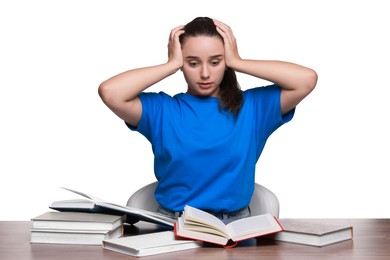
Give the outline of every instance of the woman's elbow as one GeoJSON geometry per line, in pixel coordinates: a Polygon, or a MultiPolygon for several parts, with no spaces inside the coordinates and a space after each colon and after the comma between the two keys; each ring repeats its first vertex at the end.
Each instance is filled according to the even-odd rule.
{"type": "Polygon", "coordinates": [[[297,86],[296,90],[301,93],[302,96],[306,96],[311,93],[314,89],[317,83],[318,77],[317,72],[311,69],[306,69],[305,73],[301,75],[301,77],[299,83],[297,81],[297,86]]]}
{"type": "Polygon", "coordinates": [[[306,84],[305,84],[307,92],[309,93],[314,90],[315,87],[317,83],[318,78],[318,74],[313,69],[309,69],[306,76],[306,84]]]}
{"type": "Polygon", "coordinates": [[[98,93],[100,97],[103,101],[104,103],[108,103],[112,98],[112,90],[109,85],[104,82],[103,82],[99,85],[98,89],[98,93]]]}

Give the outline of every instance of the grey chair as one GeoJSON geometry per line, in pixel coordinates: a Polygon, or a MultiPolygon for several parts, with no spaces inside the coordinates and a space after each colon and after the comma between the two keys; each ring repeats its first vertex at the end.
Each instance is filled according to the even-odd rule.
{"type": "MultiPolygon", "coordinates": [[[[260,184],[255,183],[255,189],[253,194],[249,205],[252,215],[258,215],[262,214],[269,213],[278,218],[279,216],[279,203],[278,199],[274,193],[260,184]]],[[[157,182],[153,182],[143,187],[138,190],[129,198],[127,202],[127,206],[138,208],[154,212],[158,211],[157,210],[159,205],[155,199],[154,194],[157,184],[157,182]]]]}

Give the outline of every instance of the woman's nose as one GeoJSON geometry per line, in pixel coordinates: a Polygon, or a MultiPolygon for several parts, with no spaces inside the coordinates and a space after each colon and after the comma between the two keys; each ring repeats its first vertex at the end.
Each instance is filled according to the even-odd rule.
{"type": "Polygon", "coordinates": [[[201,78],[206,79],[207,77],[208,79],[210,75],[209,74],[209,70],[207,65],[203,65],[205,66],[202,66],[201,73],[201,78]]]}

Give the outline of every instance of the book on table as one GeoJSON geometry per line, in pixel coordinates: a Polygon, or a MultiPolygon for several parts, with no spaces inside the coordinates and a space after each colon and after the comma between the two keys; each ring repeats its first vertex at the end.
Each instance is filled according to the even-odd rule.
{"type": "Polygon", "coordinates": [[[70,212],[47,212],[31,219],[32,222],[30,232],[31,234],[30,243],[44,243],[67,244],[101,245],[103,239],[116,238],[122,236],[124,232],[123,224],[125,220],[125,215],[121,216],[96,213],[70,212]]]}
{"type": "Polygon", "coordinates": [[[213,215],[199,209],[186,205],[183,214],[178,219],[174,226],[174,232],[179,237],[187,238],[218,244],[227,247],[233,247],[240,241],[270,234],[282,231],[283,228],[275,217],[270,214],[257,215],[232,221],[227,224],[213,215]]]}
{"type": "Polygon", "coordinates": [[[127,236],[111,239],[107,239],[103,240],[102,245],[103,248],[109,250],[128,255],[137,257],[153,255],[172,252],[184,250],[193,249],[201,247],[203,243],[199,241],[177,238],[173,231],[164,231],[160,232],[131,236],[127,236]]]}
{"type": "Polygon", "coordinates": [[[279,219],[285,230],[269,237],[278,241],[288,242],[312,246],[324,246],[352,239],[353,237],[353,227],[347,222],[338,223],[337,220],[315,219],[279,219]]]}
{"type": "Polygon", "coordinates": [[[77,230],[55,229],[31,229],[31,235],[30,242],[33,243],[58,244],[69,244],[92,245],[101,245],[104,239],[117,238],[123,236],[123,225],[113,230],[77,230]]]}
{"type": "Polygon", "coordinates": [[[49,208],[60,211],[70,211],[89,212],[111,214],[117,214],[119,215],[126,214],[129,223],[134,223],[140,220],[152,223],[173,227],[175,220],[168,217],[162,214],[158,213],[127,206],[123,206],[118,204],[112,203],[107,201],[85,193],[77,191],[67,188],[62,188],[64,189],[85,197],[87,199],[77,199],[67,200],[53,201],[49,207],[49,208]]]}
{"type": "Polygon", "coordinates": [[[31,219],[32,221],[32,228],[55,229],[61,229],[84,230],[111,230],[116,228],[122,225],[125,221],[125,215],[120,216],[116,215],[103,214],[97,213],[69,212],[63,212],[49,211],[31,219]]]}

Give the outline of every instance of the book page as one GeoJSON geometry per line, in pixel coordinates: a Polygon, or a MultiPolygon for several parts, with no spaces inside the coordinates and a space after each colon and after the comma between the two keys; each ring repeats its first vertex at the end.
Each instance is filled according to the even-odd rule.
{"type": "Polygon", "coordinates": [[[127,206],[123,206],[118,204],[112,203],[85,193],[67,188],[61,187],[64,189],[70,191],[87,198],[91,200],[97,204],[97,205],[102,206],[109,208],[116,209],[121,211],[130,212],[135,214],[146,215],[157,217],[162,219],[171,220],[171,219],[167,217],[162,214],[156,212],[152,212],[140,209],[127,206]]]}
{"type": "MultiPolygon", "coordinates": [[[[225,236],[227,235],[220,236],[222,235],[217,234],[216,229],[214,229],[210,226],[206,227],[201,225],[200,230],[198,226],[188,225],[184,223],[184,218],[180,217],[176,223],[175,226],[175,233],[180,237],[187,238],[214,243],[222,245],[226,245],[229,239],[225,236]]],[[[221,233],[223,232],[219,231],[217,232],[221,233]]]]}
{"type": "Polygon", "coordinates": [[[198,232],[211,234],[220,236],[229,239],[230,237],[225,231],[221,231],[220,228],[218,228],[214,226],[210,226],[209,224],[205,224],[195,221],[188,220],[186,219],[182,226],[187,230],[190,230],[198,232]]]}
{"type": "Polygon", "coordinates": [[[229,237],[225,224],[219,219],[216,217],[206,212],[187,205],[186,207],[185,205],[184,215],[185,213],[185,219],[192,221],[200,222],[204,224],[206,226],[210,226],[211,229],[217,229],[226,234],[227,237],[229,237]]]}
{"type": "Polygon", "coordinates": [[[85,193],[73,190],[68,188],[62,187],[64,189],[72,192],[87,198],[93,200],[95,202],[106,202],[105,200],[89,195],[85,193]]]}
{"type": "Polygon", "coordinates": [[[155,223],[164,224],[169,226],[173,226],[175,220],[163,215],[163,214],[148,211],[136,208],[125,206],[120,205],[108,202],[102,199],[89,195],[85,193],[62,187],[64,189],[72,192],[92,200],[98,207],[117,211],[128,214],[137,218],[140,220],[143,220],[155,223]]]}
{"type": "Polygon", "coordinates": [[[241,219],[232,222],[227,225],[227,228],[230,233],[232,238],[241,239],[248,237],[258,236],[271,233],[282,230],[282,229],[272,215],[268,214],[259,215],[241,219]]]}
{"type": "Polygon", "coordinates": [[[83,208],[90,209],[94,207],[95,205],[95,204],[92,200],[80,199],[70,199],[72,200],[67,200],[53,201],[50,207],[62,207],[83,208]]]}
{"type": "Polygon", "coordinates": [[[97,202],[96,204],[101,207],[119,211],[125,213],[127,213],[131,215],[137,215],[140,220],[142,216],[146,218],[146,219],[153,220],[158,223],[163,223],[172,226],[175,221],[175,220],[166,216],[161,214],[143,210],[136,208],[125,206],[120,205],[112,203],[104,202],[97,202]]]}

